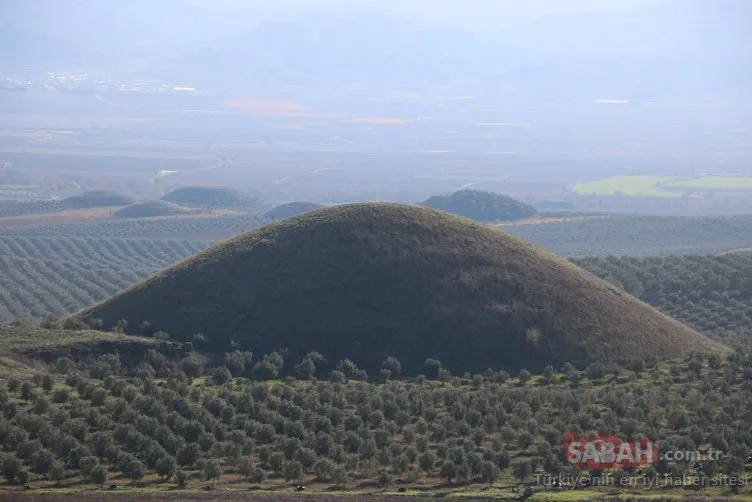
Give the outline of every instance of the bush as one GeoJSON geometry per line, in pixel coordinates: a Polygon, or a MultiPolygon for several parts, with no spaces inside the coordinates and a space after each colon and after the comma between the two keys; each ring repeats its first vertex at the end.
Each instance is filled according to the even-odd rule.
{"type": "Polygon", "coordinates": [[[252,471],[249,476],[249,481],[253,483],[259,484],[263,483],[266,479],[266,474],[264,470],[259,467],[255,467],[252,471]]]}
{"type": "Polygon", "coordinates": [[[175,475],[175,480],[178,487],[182,489],[186,487],[187,485],[188,475],[185,471],[179,470],[178,470],[175,475]]]}
{"type": "Polygon", "coordinates": [[[232,381],[232,375],[229,369],[223,366],[214,368],[211,372],[211,378],[214,384],[220,386],[232,381]]]}

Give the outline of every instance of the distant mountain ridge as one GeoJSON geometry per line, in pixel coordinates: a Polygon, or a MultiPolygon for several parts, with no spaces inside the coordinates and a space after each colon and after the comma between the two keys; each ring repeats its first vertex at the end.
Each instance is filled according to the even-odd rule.
{"type": "Polygon", "coordinates": [[[12,27],[0,25],[0,47],[13,49],[0,51],[0,66],[3,70],[1,77],[15,76],[20,78],[29,73],[51,71],[104,69],[109,67],[112,63],[105,52],[78,44],[68,39],[53,37],[43,34],[20,30],[12,27]]]}
{"type": "Polygon", "coordinates": [[[752,88],[752,27],[752,4],[739,0],[722,0],[710,3],[699,0],[673,0],[617,12],[549,16],[489,39],[466,29],[417,24],[373,10],[310,9],[305,20],[285,10],[276,15],[238,6],[215,9],[193,2],[170,0],[158,2],[135,1],[106,7],[92,0],[77,0],[74,7],[66,10],[51,0],[29,0],[11,10],[5,30],[0,35],[3,46],[16,48],[0,56],[5,68],[28,68],[108,66],[139,76],[227,90],[272,89],[283,84],[337,90],[359,87],[378,90],[442,88],[494,97],[502,87],[519,98],[621,96],[660,97],[682,95],[701,98],[732,93],[742,95],[752,88]]]}

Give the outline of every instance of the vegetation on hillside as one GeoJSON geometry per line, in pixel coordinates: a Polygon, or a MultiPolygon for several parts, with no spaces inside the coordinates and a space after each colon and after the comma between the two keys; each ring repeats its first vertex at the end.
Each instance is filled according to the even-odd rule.
{"type": "MultiPolygon", "coordinates": [[[[695,355],[678,362],[638,361],[628,368],[593,364],[581,370],[566,362],[561,368],[547,367],[537,376],[525,370],[513,375],[503,371],[454,377],[438,360],[427,359],[418,378],[400,381],[401,361],[387,357],[379,373],[367,373],[348,360],[336,361],[331,372],[322,372],[325,361],[315,351],[296,361],[278,353],[259,355],[233,349],[211,366],[198,353],[173,351],[163,344],[146,349],[140,360],[124,361],[115,352],[86,358],[63,353],[40,367],[41,373],[7,375],[0,387],[0,473],[8,482],[7,491],[26,483],[30,489],[91,488],[111,485],[158,490],[225,487],[282,491],[301,483],[315,493],[332,489],[396,491],[395,483],[419,493],[473,492],[491,488],[498,494],[528,494],[575,489],[578,498],[602,491],[596,486],[570,484],[575,475],[592,481],[610,474],[614,479],[633,478],[633,485],[653,478],[663,487],[665,477],[699,479],[695,486],[661,488],[662,492],[725,495],[750,492],[750,486],[731,486],[729,479],[743,477],[752,448],[752,417],[745,403],[752,399],[752,356],[735,354],[724,361],[719,355],[695,355]],[[625,439],[646,436],[658,442],[659,451],[722,450],[723,457],[708,462],[662,460],[648,467],[582,471],[568,463],[563,442],[565,432],[589,437],[606,432],[625,439]],[[541,475],[564,478],[564,485],[537,482],[541,475]]],[[[14,328],[0,338],[18,337],[23,328],[14,328]]]]}
{"type": "Polygon", "coordinates": [[[205,248],[209,244],[194,241],[133,239],[41,237],[18,237],[0,236],[0,322],[26,317],[41,318],[51,315],[70,313],[92,304],[130,285],[156,270],[164,268],[205,248]]]}
{"type": "Polygon", "coordinates": [[[120,218],[142,218],[166,216],[184,215],[197,212],[198,211],[176,204],[161,200],[150,200],[136,203],[120,208],[113,213],[113,216],[120,218]]]}
{"type": "Polygon", "coordinates": [[[99,190],[94,190],[64,199],[62,202],[64,207],[78,209],[98,207],[109,207],[124,206],[132,204],[136,202],[133,198],[111,191],[99,190]]]}
{"type": "Polygon", "coordinates": [[[0,218],[6,218],[61,211],[65,209],[62,201],[56,200],[18,200],[0,201],[0,218]]]}
{"type": "Polygon", "coordinates": [[[172,239],[209,240],[220,240],[260,226],[264,220],[256,214],[200,215],[181,218],[143,218],[102,220],[93,222],[85,222],[40,226],[4,231],[5,235],[32,237],[33,236],[56,237],[89,237],[138,238],[172,239]]]}
{"type": "Polygon", "coordinates": [[[735,216],[680,217],[627,215],[614,215],[607,217],[529,225],[506,225],[503,230],[561,256],[576,257],[626,255],[641,257],[681,254],[708,254],[752,247],[752,215],[735,216]]]}
{"type": "Polygon", "coordinates": [[[656,355],[672,355],[716,349],[709,340],[583,270],[494,229],[436,210],[397,204],[356,204],[333,207],[276,222],[210,248],[80,313],[81,320],[100,319],[108,330],[125,318],[133,328],[145,320],[179,340],[187,340],[200,331],[212,342],[214,350],[225,350],[234,343],[263,353],[288,348],[296,357],[309,350],[318,350],[334,361],[348,356],[371,371],[388,355],[395,355],[413,370],[428,356],[445,360],[453,370],[496,368],[538,368],[568,360],[579,363],[656,355]]]}
{"type": "Polygon", "coordinates": [[[624,257],[590,258],[575,260],[576,264],[611,282],[620,288],[654,306],[674,318],[698,330],[735,347],[752,347],[752,254],[729,254],[717,256],[679,256],[640,259],[624,257]]]}
{"type": "Polygon", "coordinates": [[[275,220],[294,216],[325,207],[320,204],[309,202],[292,202],[278,206],[277,206],[264,213],[263,217],[268,220],[275,220]]]}
{"type": "Polygon", "coordinates": [[[257,199],[248,194],[238,191],[226,188],[205,186],[190,186],[177,189],[170,192],[163,196],[161,200],[191,207],[218,208],[251,208],[256,207],[260,204],[257,199]]]}
{"type": "MultiPolygon", "coordinates": [[[[655,216],[633,216],[579,213],[545,213],[545,217],[557,218],[584,217],[567,221],[538,222],[534,224],[516,225],[512,222],[505,223],[502,230],[562,256],[574,257],[619,255],[640,256],[665,256],[673,254],[708,254],[752,247],[752,216],[675,217],[655,216]]],[[[176,219],[145,218],[73,223],[7,230],[3,234],[28,236],[131,237],[178,238],[197,240],[222,240],[259,226],[269,221],[261,214],[199,215],[176,219]]]]}
{"type": "Polygon", "coordinates": [[[0,218],[7,218],[39,214],[53,213],[70,210],[100,207],[120,207],[135,203],[134,199],[115,192],[105,191],[90,191],[61,200],[20,200],[0,201],[0,218]]]}
{"type": "Polygon", "coordinates": [[[535,208],[513,198],[491,192],[464,189],[448,195],[439,195],[431,197],[421,204],[425,206],[438,209],[483,222],[492,222],[518,220],[534,216],[538,213],[535,208]]]}
{"type": "MultiPolygon", "coordinates": [[[[0,322],[27,317],[41,318],[75,312],[130,286],[153,272],[169,266],[209,246],[209,242],[191,241],[134,239],[95,239],[55,237],[26,237],[0,236],[0,266],[5,273],[0,276],[0,322]]],[[[716,256],[677,256],[641,259],[627,257],[589,258],[573,260],[578,265],[697,330],[734,347],[752,348],[751,286],[748,279],[752,276],[752,253],[716,256]]]]}

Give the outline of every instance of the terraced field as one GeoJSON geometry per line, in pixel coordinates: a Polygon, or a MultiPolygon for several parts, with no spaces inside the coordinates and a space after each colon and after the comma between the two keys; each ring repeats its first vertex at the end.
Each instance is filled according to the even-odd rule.
{"type": "Polygon", "coordinates": [[[111,239],[64,237],[17,237],[1,236],[0,241],[0,319],[44,316],[71,312],[102,299],[135,282],[157,269],[163,268],[203,249],[208,246],[208,242],[180,240],[111,239]]]}
{"type": "Polygon", "coordinates": [[[217,215],[155,218],[112,219],[96,221],[46,225],[8,230],[4,235],[25,236],[104,238],[135,238],[207,240],[216,240],[225,238],[259,226],[263,221],[260,216],[251,214],[221,214],[217,215]]]}

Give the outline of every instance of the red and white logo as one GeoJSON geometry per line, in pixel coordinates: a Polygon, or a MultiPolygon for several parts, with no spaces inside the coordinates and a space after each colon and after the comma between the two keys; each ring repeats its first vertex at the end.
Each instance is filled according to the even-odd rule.
{"type": "Polygon", "coordinates": [[[617,467],[644,466],[657,463],[659,459],[657,443],[647,438],[637,441],[625,441],[609,435],[598,435],[588,438],[581,437],[573,433],[564,433],[564,445],[567,462],[581,468],[605,469],[617,467]]]}

